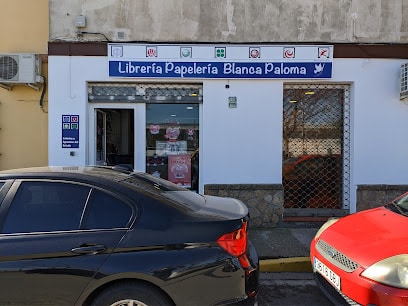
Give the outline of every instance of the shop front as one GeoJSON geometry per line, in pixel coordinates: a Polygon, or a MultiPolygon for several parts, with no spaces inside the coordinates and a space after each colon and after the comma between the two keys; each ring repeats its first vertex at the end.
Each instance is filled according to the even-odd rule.
{"type": "Polygon", "coordinates": [[[50,53],[49,61],[49,164],[62,166],[83,165],[119,165],[152,174],[201,193],[240,198],[249,206],[254,226],[275,226],[284,220],[295,220],[299,216],[317,221],[335,215],[343,215],[356,210],[357,185],[383,182],[391,184],[405,179],[402,171],[390,173],[387,169],[397,163],[403,164],[403,157],[385,160],[374,169],[369,161],[384,152],[384,146],[372,141],[374,134],[384,145],[388,138],[382,135],[402,132],[403,117],[407,110],[396,94],[401,60],[333,59],[333,46],[322,45],[296,46],[267,45],[263,46],[235,45],[154,45],[123,43],[104,44],[102,52],[95,55],[77,52],[73,55],[66,51],[50,53]],[[373,120],[388,114],[394,118],[390,125],[373,125],[373,120]],[[398,128],[393,127],[398,121],[398,128]]]}
{"type": "Polygon", "coordinates": [[[166,179],[183,187],[198,191],[198,167],[200,107],[202,103],[202,85],[193,84],[155,83],[88,83],[88,110],[90,126],[89,132],[90,146],[88,164],[111,166],[119,166],[135,169],[135,155],[146,160],[144,165],[139,164],[144,171],[158,177],[166,179]],[[138,114],[137,121],[134,114],[138,114]]]}

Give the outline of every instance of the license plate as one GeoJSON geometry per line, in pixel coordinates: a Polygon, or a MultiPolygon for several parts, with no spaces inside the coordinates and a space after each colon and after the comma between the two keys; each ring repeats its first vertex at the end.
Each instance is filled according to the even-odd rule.
{"type": "Polygon", "coordinates": [[[314,258],[314,269],[330,282],[330,283],[340,291],[341,287],[341,281],[340,277],[324,264],[315,257],[314,258]]]}

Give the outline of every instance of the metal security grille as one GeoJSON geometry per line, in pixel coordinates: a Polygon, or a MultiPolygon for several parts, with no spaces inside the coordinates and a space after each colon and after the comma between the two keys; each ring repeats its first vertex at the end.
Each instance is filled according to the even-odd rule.
{"type": "Polygon", "coordinates": [[[349,127],[349,86],[329,84],[322,85],[308,84],[284,85],[283,116],[283,158],[282,179],[284,191],[284,208],[310,208],[341,209],[349,207],[349,150],[350,146],[349,127]]]}
{"type": "Polygon", "coordinates": [[[202,103],[202,84],[184,84],[134,83],[88,83],[88,102],[128,102],[133,103],[137,102],[146,103],[146,102],[153,103],[202,103]]]}

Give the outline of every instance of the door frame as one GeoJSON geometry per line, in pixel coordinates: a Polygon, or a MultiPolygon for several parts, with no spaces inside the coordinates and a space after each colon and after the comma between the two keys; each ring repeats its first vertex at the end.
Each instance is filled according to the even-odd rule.
{"type": "Polygon", "coordinates": [[[96,165],[96,148],[97,136],[96,132],[97,116],[97,111],[102,111],[105,109],[124,109],[133,110],[134,116],[134,123],[133,127],[134,131],[134,163],[133,168],[138,171],[145,171],[145,161],[146,157],[145,148],[146,147],[144,134],[145,132],[145,117],[146,107],[144,103],[113,103],[115,104],[107,103],[88,103],[88,127],[87,156],[86,165],[96,165]],[[135,148],[143,148],[143,150],[138,150],[135,148]]]}
{"type": "Polygon", "coordinates": [[[106,121],[107,116],[106,112],[101,109],[95,109],[95,123],[94,127],[95,141],[94,149],[95,149],[95,164],[98,165],[105,165],[107,157],[106,146],[106,128],[107,124],[106,121]],[[101,160],[98,160],[97,148],[95,148],[97,146],[98,130],[98,125],[97,127],[98,121],[98,114],[101,114],[103,117],[103,130],[102,141],[102,145],[101,154],[102,152],[101,160]]]}

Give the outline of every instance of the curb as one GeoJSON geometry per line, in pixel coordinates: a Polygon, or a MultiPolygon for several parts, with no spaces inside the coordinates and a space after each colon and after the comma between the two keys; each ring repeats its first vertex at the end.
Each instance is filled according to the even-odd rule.
{"type": "Polygon", "coordinates": [[[313,272],[311,261],[310,263],[310,257],[290,257],[292,258],[269,259],[260,260],[259,263],[260,268],[260,272],[313,272]]]}

